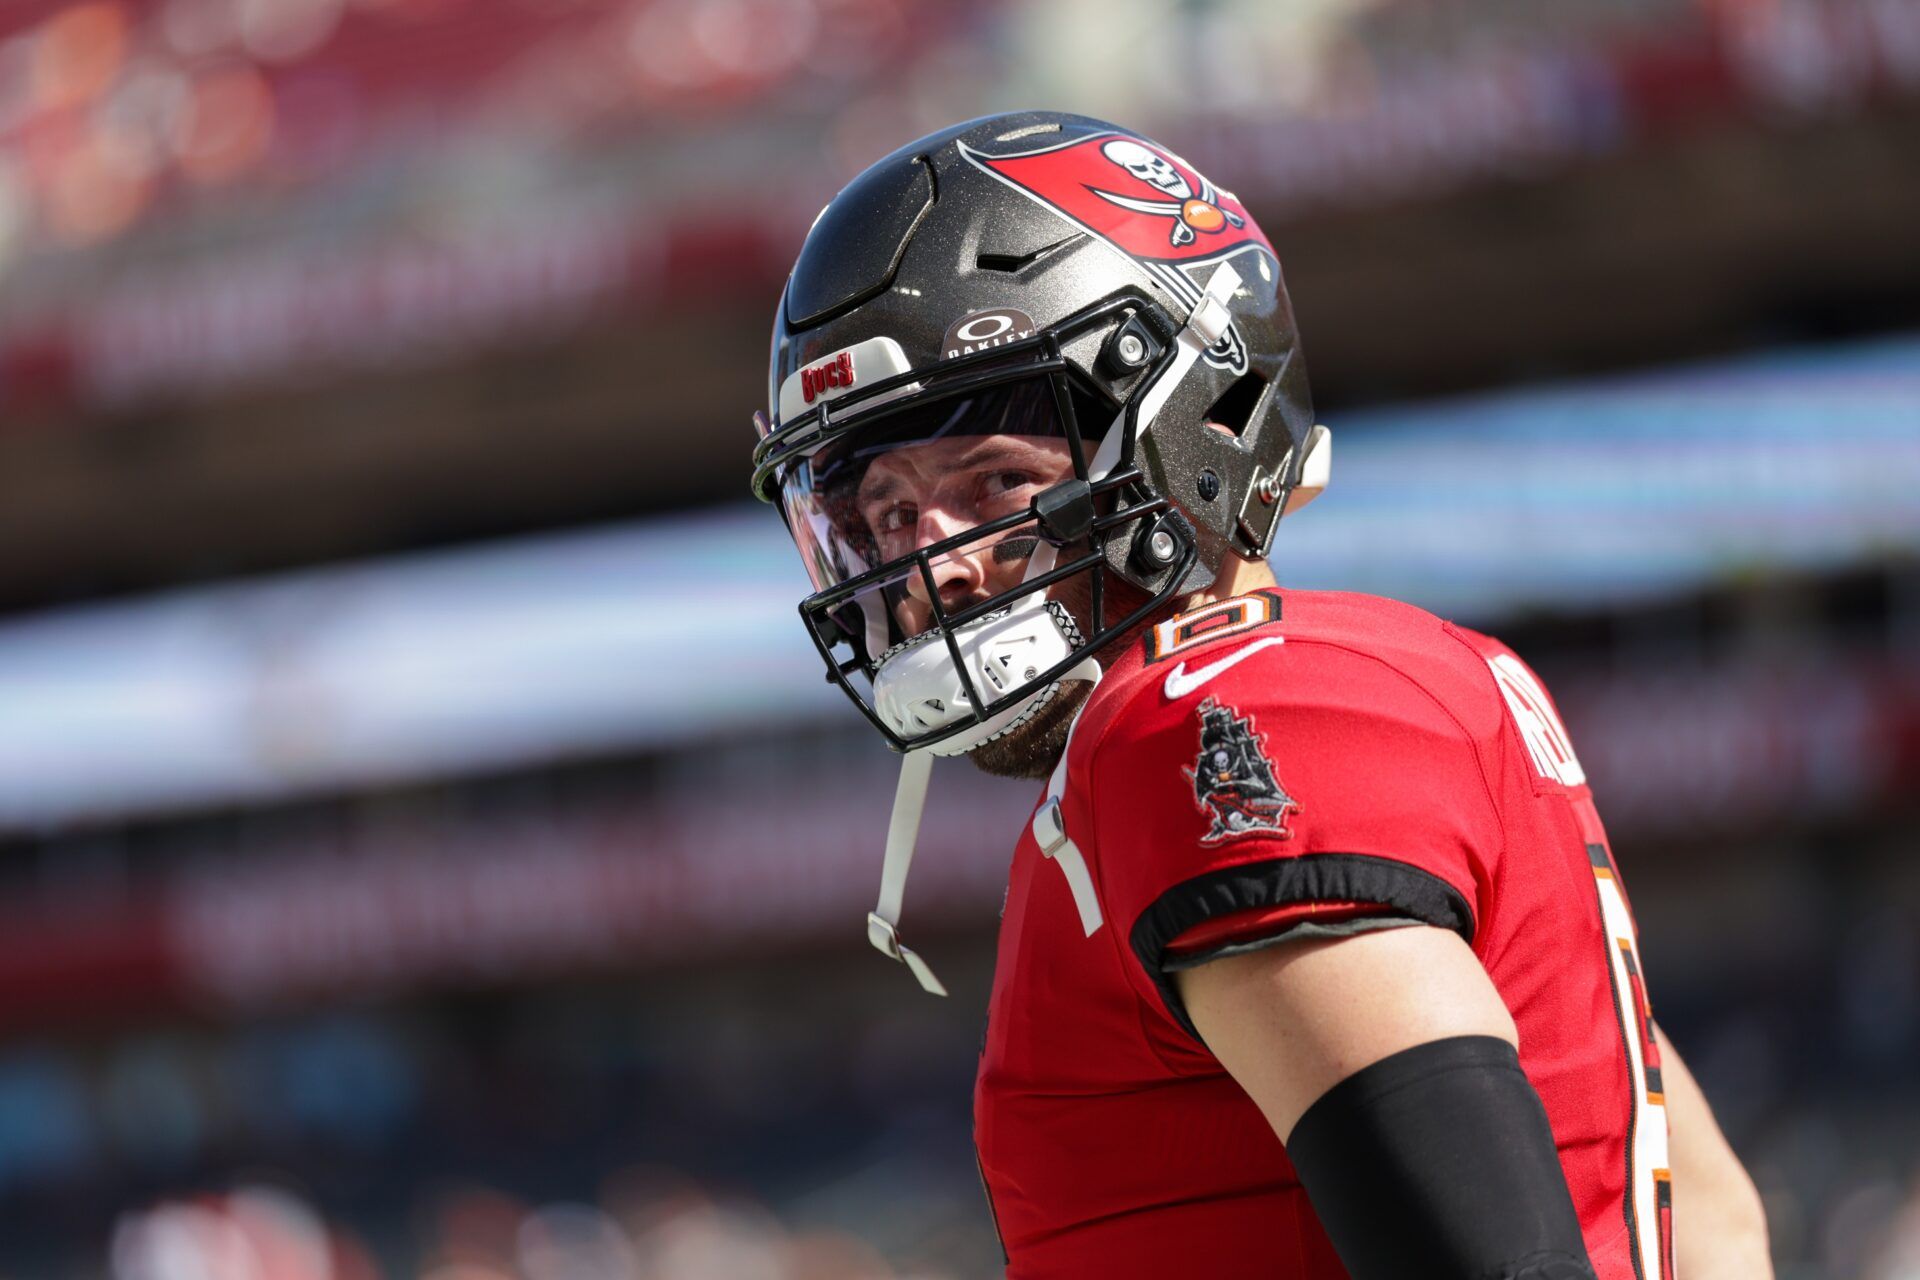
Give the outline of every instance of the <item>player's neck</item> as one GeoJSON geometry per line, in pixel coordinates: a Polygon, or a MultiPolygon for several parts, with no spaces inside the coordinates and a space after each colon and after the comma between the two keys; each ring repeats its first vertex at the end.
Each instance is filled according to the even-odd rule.
{"type": "Polygon", "coordinates": [[[1266,560],[1248,560],[1230,553],[1225,556],[1218,576],[1210,586],[1190,596],[1181,611],[1186,612],[1206,604],[1239,596],[1263,587],[1277,587],[1277,582],[1266,560]]]}

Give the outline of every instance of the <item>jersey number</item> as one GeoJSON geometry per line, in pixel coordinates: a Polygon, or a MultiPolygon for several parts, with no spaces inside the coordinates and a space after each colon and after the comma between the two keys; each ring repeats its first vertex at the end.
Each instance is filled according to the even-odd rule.
{"type": "MultiPolygon", "coordinates": [[[[1633,1099],[1628,1131],[1628,1225],[1634,1242],[1636,1275],[1643,1280],[1673,1280],[1671,1205],[1667,1118],[1657,1044],[1636,945],[1633,921],[1605,843],[1591,843],[1587,848],[1596,882],[1616,1010],[1628,1059],[1633,1099]]],[[[1583,797],[1574,803],[1588,811],[1580,816],[1591,831],[1599,825],[1590,799],[1583,797]]]]}
{"type": "MultiPolygon", "coordinates": [[[[1586,839],[1607,950],[1608,970],[1633,1093],[1629,1118],[1626,1214],[1637,1280],[1673,1280],[1671,1202],[1667,1123],[1658,1049],[1637,951],[1635,926],[1590,796],[1569,796],[1586,839]]],[[[1487,660],[1538,774],[1564,786],[1579,787],[1587,779],[1554,707],[1532,673],[1512,655],[1498,654],[1487,660]]]]}

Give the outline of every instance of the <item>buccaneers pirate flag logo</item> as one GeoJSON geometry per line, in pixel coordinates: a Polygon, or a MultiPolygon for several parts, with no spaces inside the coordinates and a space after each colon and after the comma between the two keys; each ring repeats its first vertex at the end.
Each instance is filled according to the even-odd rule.
{"type": "Polygon", "coordinates": [[[1211,819],[1211,827],[1200,842],[1211,846],[1246,835],[1266,834],[1285,839],[1291,834],[1284,825],[1285,814],[1300,807],[1285,791],[1264,754],[1262,737],[1255,732],[1251,716],[1244,716],[1210,696],[1197,706],[1201,719],[1200,752],[1195,765],[1188,773],[1193,783],[1196,802],[1211,819]]]}
{"type": "MultiPolygon", "coordinates": [[[[961,145],[961,152],[969,161],[1086,232],[1095,235],[1131,257],[1190,304],[1198,302],[1202,288],[1186,271],[1244,252],[1274,256],[1270,245],[1235,197],[1220,190],[1180,159],[1131,136],[1107,133],[1017,154],[989,155],[961,145]]],[[[1244,343],[1233,328],[1207,354],[1208,362],[1243,372],[1245,365],[1244,343]]],[[[1261,264],[1263,275],[1273,269],[1270,262],[1261,264]]]]}

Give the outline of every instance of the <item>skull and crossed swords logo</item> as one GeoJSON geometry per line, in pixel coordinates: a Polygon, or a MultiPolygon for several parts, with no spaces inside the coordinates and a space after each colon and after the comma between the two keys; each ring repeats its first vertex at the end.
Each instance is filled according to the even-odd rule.
{"type": "Polygon", "coordinates": [[[1176,248],[1194,243],[1197,233],[1216,234],[1228,227],[1243,228],[1244,219],[1216,203],[1214,190],[1204,177],[1198,193],[1174,165],[1147,147],[1129,138],[1115,138],[1105,143],[1101,150],[1106,159],[1172,198],[1164,201],[1135,198],[1092,187],[1093,194],[1131,211],[1173,219],[1168,241],[1176,248]]]}

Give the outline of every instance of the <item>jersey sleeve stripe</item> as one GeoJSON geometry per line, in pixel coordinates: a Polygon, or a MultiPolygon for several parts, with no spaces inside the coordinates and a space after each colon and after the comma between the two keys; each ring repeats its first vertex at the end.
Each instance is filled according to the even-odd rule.
{"type": "Polygon", "coordinates": [[[1174,885],[1140,914],[1128,937],[1137,960],[1158,990],[1169,1016],[1196,1041],[1201,1040],[1181,1001],[1169,965],[1169,944],[1199,925],[1217,918],[1254,909],[1310,902],[1376,903],[1414,921],[1452,930],[1471,943],[1475,926],[1469,903],[1451,884],[1413,865],[1374,855],[1326,853],[1255,861],[1218,869],[1174,885]]]}
{"type": "Polygon", "coordinates": [[[1166,944],[1168,955],[1186,956],[1215,949],[1223,945],[1257,940],[1310,921],[1321,924],[1341,923],[1357,917],[1378,915],[1387,910],[1377,904],[1346,901],[1312,901],[1254,908],[1214,917],[1187,930],[1166,944]]]}
{"type": "Polygon", "coordinates": [[[1322,940],[1351,937],[1363,933],[1419,925],[1424,923],[1381,907],[1380,913],[1332,921],[1303,920],[1271,933],[1241,941],[1226,942],[1201,950],[1170,953],[1161,967],[1168,972],[1189,970],[1224,957],[1249,953],[1301,940],[1322,940]]]}

